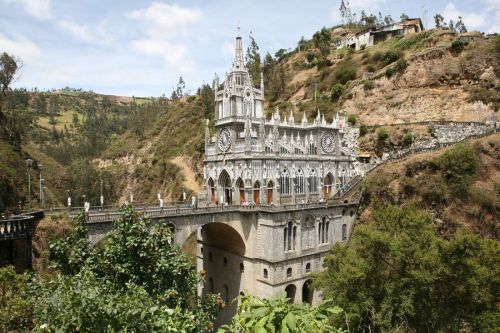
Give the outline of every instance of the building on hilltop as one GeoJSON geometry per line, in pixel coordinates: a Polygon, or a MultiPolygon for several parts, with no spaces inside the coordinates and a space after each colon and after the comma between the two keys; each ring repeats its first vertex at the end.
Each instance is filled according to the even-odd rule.
{"type": "Polygon", "coordinates": [[[235,56],[230,72],[226,74],[222,87],[215,95],[215,120],[216,138],[210,138],[207,124],[205,143],[205,159],[204,164],[205,196],[208,202],[233,205],[246,203],[270,205],[282,205],[300,203],[331,198],[335,193],[343,189],[355,173],[357,129],[349,127],[344,117],[337,117],[328,124],[319,110],[316,117],[312,123],[308,122],[304,113],[297,121],[291,111],[288,116],[281,117],[278,108],[269,120],[264,117],[264,86],[262,74],[260,88],[253,88],[252,79],[243,61],[242,38],[237,35],[235,56]]]}
{"type": "Polygon", "coordinates": [[[374,45],[399,35],[404,35],[421,32],[424,28],[420,18],[409,18],[401,21],[385,25],[378,28],[372,27],[350,34],[344,33],[341,39],[336,44],[337,48],[348,47],[357,50],[374,45]]]}

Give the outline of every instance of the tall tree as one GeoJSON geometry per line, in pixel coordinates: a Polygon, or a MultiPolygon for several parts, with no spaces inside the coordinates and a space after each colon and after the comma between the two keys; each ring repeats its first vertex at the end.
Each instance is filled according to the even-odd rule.
{"type": "Polygon", "coordinates": [[[455,31],[462,33],[467,32],[467,29],[465,25],[461,16],[459,16],[457,21],[455,25],[455,31]]]}
{"type": "Polygon", "coordinates": [[[438,29],[444,28],[444,18],[441,14],[437,14],[434,16],[435,26],[438,29]]]}
{"type": "Polygon", "coordinates": [[[246,67],[248,68],[249,72],[252,77],[253,85],[260,87],[261,60],[261,57],[259,51],[259,47],[256,42],[251,32],[249,38],[250,42],[246,54],[246,67]]]}
{"type": "Polygon", "coordinates": [[[10,88],[11,83],[15,80],[15,76],[20,66],[18,61],[12,56],[4,52],[0,56],[0,117],[3,110],[3,105],[7,93],[10,88]]]}

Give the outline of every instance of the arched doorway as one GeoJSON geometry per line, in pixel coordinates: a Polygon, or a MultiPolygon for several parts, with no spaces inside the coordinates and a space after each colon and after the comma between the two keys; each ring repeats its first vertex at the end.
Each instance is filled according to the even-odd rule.
{"type": "Polygon", "coordinates": [[[306,280],[302,288],[302,303],[307,303],[311,305],[312,305],[313,297],[313,289],[311,288],[312,280],[306,280]]]}
{"type": "Polygon", "coordinates": [[[273,203],[273,199],[274,183],[273,181],[269,181],[267,185],[267,204],[270,205],[273,203]]]}
{"type": "Polygon", "coordinates": [[[332,188],[333,182],[333,177],[331,173],[328,173],[324,180],[324,196],[325,198],[329,198],[332,197],[333,192],[332,188]]]}
{"type": "Polygon", "coordinates": [[[255,204],[256,205],[260,205],[260,189],[261,185],[259,181],[256,181],[253,187],[253,200],[255,204]]]}
{"type": "Polygon", "coordinates": [[[243,205],[246,199],[245,198],[245,192],[244,183],[242,179],[240,178],[238,178],[236,185],[239,190],[239,201],[240,205],[243,205]]]}
{"type": "Polygon", "coordinates": [[[296,290],[296,286],[293,284],[289,284],[285,289],[287,299],[288,297],[288,302],[290,303],[294,303],[295,299],[296,290]]]}
{"type": "Polygon", "coordinates": [[[212,178],[209,178],[208,181],[208,185],[210,196],[210,202],[214,204],[217,199],[216,197],[215,184],[212,178]]]}
{"type": "Polygon", "coordinates": [[[229,205],[233,204],[232,203],[232,193],[231,180],[226,170],[224,170],[220,173],[218,183],[221,189],[222,200],[221,204],[227,203],[229,205]]]}

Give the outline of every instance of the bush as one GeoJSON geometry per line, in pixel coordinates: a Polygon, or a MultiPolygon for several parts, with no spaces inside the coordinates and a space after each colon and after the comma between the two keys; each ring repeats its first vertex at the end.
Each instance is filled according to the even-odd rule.
{"type": "Polygon", "coordinates": [[[34,305],[30,296],[29,285],[30,279],[28,275],[24,274],[16,274],[13,266],[1,267],[0,270],[0,325],[2,332],[22,332],[30,330],[33,326],[33,317],[34,305]]]}
{"type": "Polygon", "coordinates": [[[473,102],[480,101],[485,104],[489,104],[491,103],[495,112],[499,111],[500,105],[500,93],[495,88],[489,89],[478,86],[470,88],[470,93],[468,99],[469,102],[473,102]]]}
{"type": "Polygon", "coordinates": [[[432,136],[434,136],[435,130],[434,126],[433,125],[429,125],[427,129],[428,133],[432,136]]]}
{"type": "Polygon", "coordinates": [[[378,62],[382,59],[383,55],[380,51],[378,51],[374,52],[371,56],[371,60],[373,63],[377,63],[378,62]]]}
{"type": "Polygon", "coordinates": [[[350,125],[355,125],[356,123],[356,115],[352,114],[348,115],[348,116],[347,120],[350,125]]]}
{"type": "Polygon", "coordinates": [[[379,141],[380,142],[384,142],[389,136],[387,130],[384,128],[379,128],[377,131],[377,137],[379,141]]]}
{"type": "Polygon", "coordinates": [[[394,69],[390,67],[391,68],[387,68],[385,72],[386,77],[390,78],[391,77],[392,77],[394,73],[394,69]]]}
{"type": "Polygon", "coordinates": [[[374,72],[376,71],[376,67],[372,64],[368,64],[366,68],[368,72],[374,72]]]}
{"type": "Polygon", "coordinates": [[[465,44],[460,40],[455,40],[451,43],[451,47],[452,51],[460,53],[462,51],[463,51],[465,44]]]}
{"type": "Polygon", "coordinates": [[[364,80],[363,82],[363,86],[365,91],[372,90],[374,87],[375,86],[373,81],[371,80],[364,80]]]}
{"type": "Polygon", "coordinates": [[[407,65],[406,61],[404,59],[400,59],[396,62],[395,69],[398,72],[404,72],[405,68],[406,70],[407,65]]]}
{"type": "Polygon", "coordinates": [[[361,124],[359,128],[359,132],[360,136],[363,136],[367,134],[368,130],[367,126],[365,124],[361,124]]]}
{"type": "Polygon", "coordinates": [[[337,101],[343,93],[344,87],[342,84],[338,83],[337,83],[332,87],[331,94],[331,100],[333,101],[337,101]]]}
{"type": "Polygon", "coordinates": [[[306,56],[308,62],[310,63],[316,58],[316,54],[313,52],[308,52],[306,56]]]}
{"type": "Polygon", "coordinates": [[[389,50],[383,54],[381,58],[381,62],[385,65],[388,65],[396,61],[401,58],[403,54],[401,51],[397,51],[389,50]]]}
{"type": "Polygon", "coordinates": [[[344,66],[342,66],[336,70],[334,74],[335,80],[343,85],[345,85],[348,81],[353,80],[356,78],[356,68],[351,64],[349,63],[344,66]]]}
{"type": "Polygon", "coordinates": [[[403,141],[405,145],[408,145],[412,143],[414,139],[414,134],[410,132],[403,134],[403,141]]]}

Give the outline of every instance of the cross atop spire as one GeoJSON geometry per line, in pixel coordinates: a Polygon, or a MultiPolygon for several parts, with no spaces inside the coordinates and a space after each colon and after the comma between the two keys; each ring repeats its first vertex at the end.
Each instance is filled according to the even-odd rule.
{"type": "Polygon", "coordinates": [[[240,28],[238,25],[237,30],[236,44],[235,51],[235,56],[233,64],[233,68],[236,69],[243,69],[244,67],[243,49],[242,42],[242,38],[240,32],[240,28]]]}

